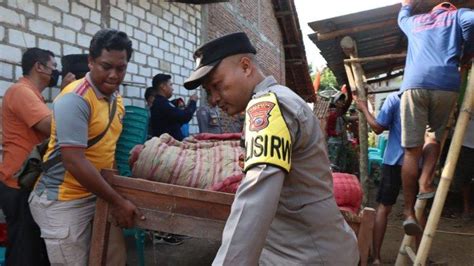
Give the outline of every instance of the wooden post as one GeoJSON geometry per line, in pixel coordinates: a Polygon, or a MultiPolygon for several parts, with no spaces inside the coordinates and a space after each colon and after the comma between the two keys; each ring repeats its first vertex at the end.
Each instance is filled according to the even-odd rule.
{"type": "Polygon", "coordinates": [[[349,85],[352,91],[356,91],[356,87],[354,77],[352,70],[351,65],[350,63],[344,63],[344,67],[345,67],[346,74],[348,78],[349,85]]]}
{"type": "Polygon", "coordinates": [[[96,204],[96,210],[93,223],[93,230],[91,240],[91,245],[89,259],[89,266],[99,266],[106,265],[107,254],[108,246],[108,242],[111,223],[108,220],[109,206],[106,201],[105,201],[98,197],[96,204]]]}
{"type": "Polygon", "coordinates": [[[447,159],[442,173],[440,182],[437,189],[432,208],[427,222],[416,258],[414,265],[425,265],[431,246],[436,229],[438,225],[441,214],[452,179],[455,169],[464,137],[467,126],[469,122],[474,101],[474,67],[471,67],[470,77],[468,86],[466,90],[462,106],[456,125],[451,144],[447,155],[447,159]]]}
{"type": "MultiPolygon", "coordinates": [[[[359,120],[359,150],[359,171],[361,184],[364,191],[364,195],[363,202],[364,206],[368,201],[369,190],[368,169],[368,131],[367,122],[366,118],[362,112],[358,112],[359,120]]],[[[346,72],[349,78],[353,73],[353,84],[357,90],[357,97],[362,100],[367,101],[364,80],[364,73],[360,63],[350,63],[352,72],[346,68],[346,72]]],[[[357,57],[357,49],[355,41],[350,37],[347,36],[342,39],[340,44],[344,52],[352,59],[357,57]]]]}

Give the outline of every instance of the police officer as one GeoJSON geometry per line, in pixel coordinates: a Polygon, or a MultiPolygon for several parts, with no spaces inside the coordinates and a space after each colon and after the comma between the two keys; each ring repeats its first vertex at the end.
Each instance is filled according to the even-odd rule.
{"type": "Polygon", "coordinates": [[[183,85],[188,89],[194,89],[201,85],[211,94],[212,102],[230,115],[246,110],[246,116],[244,129],[246,154],[244,171],[247,173],[238,190],[223,233],[222,244],[213,263],[215,265],[320,265],[356,265],[359,259],[356,237],[340,213],[333,196],[331,172],[323,135],[318,121],[305,101],[288,88],[278,84],[272,76],[264,77],[255,57],[256,51],[245,33],[233,33],[211,41],[198,48],[194,55],[197,67],[183,85]]]}
{"type": "MultiPolygon", "coordinates": [[[[219,134],[223,133],[221,123],[221,119],[218,108],[215,106],[206,105],[206,104],[198,108],[196,114],[197,119],[200,133],[208,133],[219,134]]],[[[211,96],[207,95],[208,104],[210,104],[211,96]]]]}

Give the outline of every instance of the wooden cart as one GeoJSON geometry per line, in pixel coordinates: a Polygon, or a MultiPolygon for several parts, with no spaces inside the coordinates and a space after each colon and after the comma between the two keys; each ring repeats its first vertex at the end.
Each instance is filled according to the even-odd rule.
{"type": "MultiPolygon", "coordinates": [[[[220,240],[234,198],[233,194],[217,192],[150,181],[142,179],[136,179],[117,175],[115,170],[103,170],[102,175],[111,186],[119,193],[134,203],[145,216],[146,220],[136,220],[136,227],[146,229],[209,239],[220,240]]],[[[110,208],[107,202],[98,198],[94,220],[91,244],[89,265],[93,266],[104,265],[107,255],[107,241],[110,228],[109,212],[110,208]]],[[[345,217],[357,234],[359,241],[359,249],[361,253],[361,265],[367,265],[367,259],[372,239],[372,233],[375,210],[366,207],[360,216],[345,217]]]]}
{"type": "MultiPolygon", "coordinates": [[[[147,180],[118,176],[114,170],[103,170],[102,175],[113,188],[119,193],[135,204],[145,216],[146,220],[136,220],[136,227],[146,229],[209,239],[220,240],[225,223],[230,213],[230,208],[234,198],[234,194],[216,192],[149,181],[147,180]]],[[[105,265],[107,246],[107,241],[110,228],[109,214],[110,206],[98,197],[93,226],[89,266],[105,265]]]]}

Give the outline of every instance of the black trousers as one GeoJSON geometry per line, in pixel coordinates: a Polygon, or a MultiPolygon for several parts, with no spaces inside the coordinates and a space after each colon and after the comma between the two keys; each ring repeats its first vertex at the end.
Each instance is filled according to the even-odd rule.
{"type": "Polygon", "coordinates": [[[43,266],[50,265],[44,240],[40,236],[40,230],[38,226],[35,222],[31,214],[28,203],[29,191],[11,188],[0,182],[0,206],[5,216],[7,224],[8,243],[6,253],[6,266],[29,266],[34,265],[43,266]]]}

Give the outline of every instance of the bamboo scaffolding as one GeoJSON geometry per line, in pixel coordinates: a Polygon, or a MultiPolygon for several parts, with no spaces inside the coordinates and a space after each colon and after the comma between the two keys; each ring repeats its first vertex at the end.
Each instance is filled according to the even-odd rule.
{"type": "MultiPolygon", "coordinates": [[[[360,143],[359,148],[359,171],[361,184],[364,191],[363,205],[367,204],[368,200],[369,189],[368,168],[368,130],[366,117],[360,112],[358,112],[359,122],[359,139],[360,143]]],[[[360,63],[350,63],[347,65],[345,64],[346,73],[348,77],[351,89],[356,88],[357,90],[357,97],[362,100],[366,101],[367,99],[365,87],[365,75],[360,63]]],[[[342,39],[340,44],[344,52],[352,59],[357,57],[357,46],[354,40],[351,37],[347,36],[342,39]]]]}
{"type": "Polygon", "coordinates": [[[442,173],[440,182],[437,189],[433,204],[423,235],[414,264],[417,265],[425,265],[431,246],[446,198],[452,179],[458,159],[468,122],[469,122],[474,99],[474,67],[471,67],[469,82],[465,94],[463,102],[457,122],[451,144],[447,155],[447,159],[442,173]]]}
{"type": "Polygon", "coordinates": [[[399,59],[404,58],[406,57],[406,53],[403,53],[399,54],[390,54],[375,56],[359,58],[344,59],[344,63],[363,63],[368,62],[385,60],[390,59],[399,59]]]}
{"type": "MultiPolygon", "coordinates": [[[[411,261],[409,261],[409,251],[407,250],[407,246],[411,250],[415,250],[415,237],[404,234],[404,239],[403,237],[402,243],[399,250],[395,264],[395,266],[403,266],[411,264],[411,261]]],[[[417,199],[415,205],[415,212],[416,218],[419,222],[421,220],[424,210],[426,206],[427,200],[421,200],[417,199]]]]}

